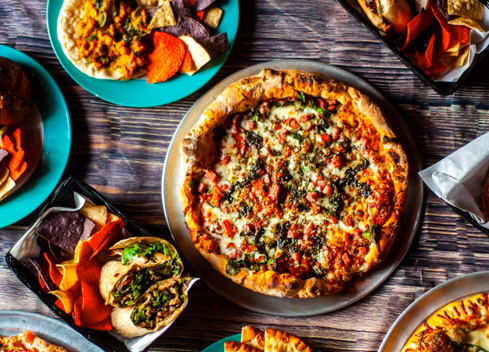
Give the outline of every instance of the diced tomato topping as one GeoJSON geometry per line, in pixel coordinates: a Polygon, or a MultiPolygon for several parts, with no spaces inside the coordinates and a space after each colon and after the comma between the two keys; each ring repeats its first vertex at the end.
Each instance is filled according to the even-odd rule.
{"type": "Polygon", "coordinates": [[[320,136],[321,142],[326,143],[324,142],[329,142],[331,138],[329,134],[321,134],[320,136]]]}
{"type": "Polygon", "coordinates": [[[337,101],[334,99],[328,99],[327,101],[328,105],[336,105],[337,101]]]}
{"type": "Polygon", "coordinates": [[[280,185],[276,184],[274,184],[270,187],[269,192],[269,198],[276,202],[278,200],[280,189],[280,185]]]}
{"type": "Polygon", "coordinates": [[[289,229],[287,238],[297,238],[301,235],[300,234],[298,231],[298,227],[297,223],[294,223],[289,229]]]}
{"type": "Polygon", "coordinates": [[[352,233],[356,236],[358,237],[361,236],[362,232],[360,229],[357,228],[353,230],[352,233]]]}
{"type": "Polygon", "coordinates": [[[323,190],[323,193],[329,196],[332,196],[333,194],[333,188],[331,184],[329,183],[327,183],[323,190]]]}
{"type": "Polygon", "coordinates": [[[330,219],[333,224],[336,224],[337,222],[337,218],[333,216],[330,216],[330,219]]]}
{"type": "Polygon", "coordinates": [[[244,225],[244,228],[245,232],[249,233],[254,231],[255,229],[255,225],[252,224],[252,223],[248,223],[244,225]]]}
{"type": "Polygon", "coordinates": [[[359,254],[362,255],[366,254],[367,252],[367,251],[366,247],[362,246],[364,247],[359,247],[358,250],[359,254]]]}
{"type": "Polygon", "coordinates": [[[283,127],[277,131],[279,132],[279,133],[284,135],[288,133],[288,130],[284,127],[283,127]]]}
{"type": "Polygon", "coordinates": [[[312,192],[307,194],[306,199],[307,200],[312,203],[315,203],[318,198],[319,194],[318,192],[312,192]]]}
{"type": "Polygon", "coordinates": [[[309,223],[304,230],[304,234],[307,236],[308,236],[314,233],[315,229],[315,226],[313,222],[312,221],[310,222],[309,223]]]}
{"type": "Polygon", "coordinates": [[[294,118],[290,118],[285,121],[289,126],[295,130],[296,130],[300,129],[300,125],[299,124],[294,118]]]}
{"type": "Polygon", "coordinates": [[[284,134],[280,134],[278,140],[279,144],[283,144],[285,143],[285,139],[286,139],[284,134]]]}
{"type": "Polygon", "coordinates": [[[341,168],[344,164],[344,158],[341,156],[334,156],[331,161],[332,165],[336,168],[341,168]]]}
{"type": "Polygon", "coordinates": [[[316,100],[316,104],[319,108],[324,109],[326,106],[326,102],[325,100],[321,98],[317,98],[316,100]]]}
{"type": "Polygon", "coordinates": [[[269,182],[270,184],[270,178],[269,174],[266,174],[263,178],[264,182],[268,184],[269,182]]]}
{"type": "Polygon", "coordinates": [[[322,180],[318,180],[318,186],[320,190],[324,190],[324,189],[327,185],[328,183],[325,181],[321,179],[322,180]]]}
{"type": "Polygon", "coordinates": [[[310,152],[312,148],[312,144],[310,142],[306,141],[303,144],[303,148],[302,148],[305,153],[306,153],[310,152]]]}
{"type": "Polygon", "coordinates": [[[246,150],[247,146],[246,147],[246,142],[239,134],[235,134],[235,137],[238,142],[238,147],[240,155],[243,156],[246,154],[246,150]]]}
{"type": "Polygon", "coordinates": [[[348,254],[345,252],[344,254],[343,252],[342,259],[345,265],[349,265],[351,262],[351,260],[348,254]]]}
{"type": "Polygon", "coordinates": [[[218,180],[218,178],[217,174],[212,171],[213,170],[208,170],[204,176],[207,179],[212,183],[215,184],[217,184],[218,180]]]}
{"type": "Polygon", "coordinates": [[[311,118],[310,114],[303,114],[305,115],[301,115],[299,119],[302,123],[306,122],[311,119],[311,118]]]}
{"type": "Polygon", "coordinates": [[[292,259],[293,260],[297,262],[299,262],[300,258],[300,253],[298,252],[294,252],[296,253],[293,253],[291,257],[292,259]]]}
{"type": "Polygon", "coordinates": [[[233,117],[232,123],[232,127],[233,131],[234,134],[238,134],[239,130],[239,122],[240,116],[241,115],[237,114],[233,117]]]}
{"type": "Polygon", "coordinates": [[[31,344],[32,344],[34,340],[34,336],[32,332],[28,331],[26,331],[25,335],[24,333],[25,341],[26,343],[31,344]]]}
{"type": "Polygon", "coordinates": [[[225,165],[229,164],[229,163],[231,159],[227,154],[222,160],[222,164],[225,165]]]}
{"type": "Polygon", "coordinates": [[[368,139],[364,137],[363,137],[359,140],[359,144],[362,148],[366,148],[368,144],[368,139]]]}
{"type": "Polygon", "coordinates": [[[198,192],[201,193],[205,192],[206,188],[207,188],[205,184],[201,182],[200,181],[198,188],[198,192]]]}
{"type": "Polygon", "coordinates": [[[334,111],[336,108],[336,106],[334,105],[329,105],[327,108],[328,111],[334,111]]]}
{"type": "Polygon", "coordinates": [[[252,130],[256,128],[256,124],[255,121],[249,121],[248,126],[249,129],[252,130]]]}
{"type": "Polygon", "coordinates": [[[225,235],[231,238],[234,237],[234,233],[235,231],[234,227],[228,219],[224,219],[222,223],[222,224],[224,231],[225,235]]]}

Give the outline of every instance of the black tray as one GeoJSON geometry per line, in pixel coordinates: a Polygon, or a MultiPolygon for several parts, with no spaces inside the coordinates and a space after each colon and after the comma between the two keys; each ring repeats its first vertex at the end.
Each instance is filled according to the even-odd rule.
{"type": "MultiPolygon", "coordinates": [[[[42,302],[47,305],[49,309],[61,319],[82,335],[87,339],[105,351],[110,352],[130,352],[123,342],[119,340],[107,332],[94,330],[75,325],[72,316],[67,314],[55,305],[56,297],[42,290],[37,277],[9,252],[6,255],[6,263],[19,280],[39,297],[42,302]]],[[[125,214],[121,212],[109,201],[90,186],[70,176],[62,182],[51,196],[44,208],[40,211],[39,216],[47,209],[54,206],[59,206],[74,207],[73,193],[74,191],[88,198],[97,205],[105,205],[109,211],[123,219],[126,224],[126,229],[134,236],[149,236],[149,234],[134,221],[128,218],[125,214]]]]}
{"type": "MultiPolygon", "coordinates": [[[[433,80],[420,69],[414,65],[408,57],[395,45],[395,41],[381,34],[381,33],[369,20],[358,5],[358,9],[357,7],[356,0],[334,0],[339,4],[358,20],[363,26],[369,30],[397,56],[400,60],[424,82],[431,86],[435,91],[441,95],[446,96],[454,93],[478,63],[483,60],[489,51],[489,47],[481,53],[475,56],[474,61],[456,82],[437,82],[433,80]],[[356,6],[352,5],[353,2],[356,6]]],[[[488,0],[479,0],[484,6],[489,7],[488,0]]]]}

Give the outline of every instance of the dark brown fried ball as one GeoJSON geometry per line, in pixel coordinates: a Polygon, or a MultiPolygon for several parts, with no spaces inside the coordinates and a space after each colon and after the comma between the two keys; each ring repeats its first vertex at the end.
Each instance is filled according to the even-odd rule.
{"type": "Polygon", "coordinates": [[[32,100],[32,94],[31,85],[27,75],[18,64],[4,57],[0,57],[0,125],[6,125],[21,122],[28,111],[32,100]]]}

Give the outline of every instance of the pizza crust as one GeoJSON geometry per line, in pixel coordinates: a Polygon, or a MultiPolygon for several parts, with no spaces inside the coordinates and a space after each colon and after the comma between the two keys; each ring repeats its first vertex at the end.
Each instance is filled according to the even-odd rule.
{"type": "Polygon", "coordinates": [[[224,352],[261,352],[262,350],[255,348],[254,347],[247,344],[234,341],[227,341],[225,342],[224,343],[224,352]]]}
{"type": "Polygon", "coordinates": [[[285,332],[278,330],[270,329],[266,329],[265,334],[265,352],[313,352],[312,348],[306,344],[299,338],[295,336],[285,332]]]}
{"type": "Polygon", "coordinates": [[[359,114],[372,123],[383,139],[384,148],[388,151],[389,163],[395,186],[395,199],[394,208],[382,231],[375,236],[379,247],[378,256],[367,262],[368,268],[376,264],[389,248],[398,229],[406,198],[405,194],[408,183],[408,159],[380,109],[371,99],[357,90],[342,83],[330,80],[318,74],[294,70],[286,71],[279,71],[264,69],[256,76],[241,79],[224,90],[204,112],[197,123],[184,139],[181,146],[182,157],[186,166],[186,175],[180,190],[180,197],[185,220],[191,237],[197,249],[218,271],[240,285],[265,294],[282,297],[297,297],[304,298],[336,293],[343,289],[343,285],[324,279],[311,278],[304,280],[290,274],[280,274],[271,270],[263,272],[253,272],[243,269],[235,276],[226,273],[227,258],[216,253],[216,244],[203,236],[199,216],[198,198],[192,192],[192,179],[203,175],[202,169],[209,168],[215,159],[217,151],[213,140],[215,127],[223,122],[231,115],[252,109],[265,100],[293,97],[300,91],[308,95],[328,99],[336,99],[342,103],[351,101],[355,112],[359,114]]]}
{"type": "Polygon", "coordinates": [[[258,349],[263,350],[265,346],[265,337],[264,332],[251,326],[245,326],[242,328],[241,337],[241,342],[249,345],[258,349]]]}
{"type": "Polygon", "coordinates": [[[0,345],[4,347],[12,346],[15,347],[19,347],[19,344],[30,350],[33,348],[37,349],[40,352],[68,352],[64,348],[50,343],[41,338],[34,336],[32,342],[28,343],[26,339],[26,334],[19,334],[19,335],[8,337],[4,337],[0,336],[0,345]]]}

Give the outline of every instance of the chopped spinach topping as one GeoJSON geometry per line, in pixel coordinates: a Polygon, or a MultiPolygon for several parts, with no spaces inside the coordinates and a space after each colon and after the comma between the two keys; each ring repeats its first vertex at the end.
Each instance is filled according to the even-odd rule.
{"type": "Polygon", "coordinates": [[[153,242],[148,244],[144,243],[136,243],[129,246],[123,249],[122,254],[122,265],[126,265],[130,261],[134,259],[134,257],[145,257],[149,260],[154,258],[155,253],[161,253],[174,259],[178,255],[165,243],[153,242]]]}

